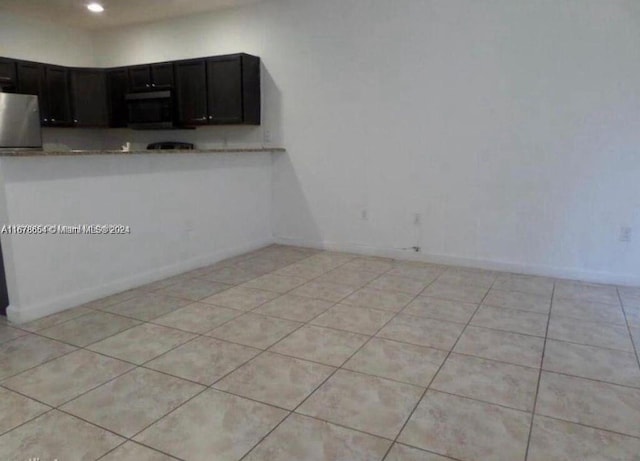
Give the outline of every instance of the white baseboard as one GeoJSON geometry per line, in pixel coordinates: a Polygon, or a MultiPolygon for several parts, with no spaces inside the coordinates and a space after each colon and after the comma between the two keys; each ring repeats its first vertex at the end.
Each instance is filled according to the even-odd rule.
{"type": "Polygon", "coordinates": [[[402,260],[418,261],[437,264],[456,266],[540,276],[576,280],[587,282],[627,286],[640,286],[640,275],[634,274],[619,274],[607,272],[593,271],[571,268],[529,264],[482,259],[467,258],[449,255],[430,254],[420,253],[392,248],[375,247],[353,243],[346,243],[307,241],[302,239],[275,237],[275,243],[286,245],[295,245],[325,250],[347,252],[364,255],[392,258],[402,260]]]}
{"type": "Polygon", "coordinates": [[[273,239],[269,238],[230,249],[220,250],[208,255],[196,257],[188,260],[150,270],[146,272],[133,275],[127,278],[115,280],[109,283],[93,287],[42,302],[29,305],[16,305],[10,304],[7,309],[7,316],[10,322],[17,324],[23,323],[43,317],[92,301],[114,294],[183,273],[261,248],[274,243],[273,239]]]}

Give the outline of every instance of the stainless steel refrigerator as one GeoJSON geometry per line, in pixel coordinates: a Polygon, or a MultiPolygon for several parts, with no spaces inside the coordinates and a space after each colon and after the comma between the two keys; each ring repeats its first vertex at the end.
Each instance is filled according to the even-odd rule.
{"type": "MultiPolygon", "coordinates": [[[[42,143],[38,97],[33,95],[23,95],[4,93],[0,91],[0,150],[21,150],[42,149],[42,143]]],[[[6,315],[6,309],[9,303],[1,244],[0,246],[0,315],[6,315]]]]}
{"type": "Polygon", "coordinates": [[[0,148],[5,149],[35,149],[42,148],[42,141],[39,110],[38,101],[38,97],[34,95],[24,95],[5,93],[0,92],[0,148]]]}

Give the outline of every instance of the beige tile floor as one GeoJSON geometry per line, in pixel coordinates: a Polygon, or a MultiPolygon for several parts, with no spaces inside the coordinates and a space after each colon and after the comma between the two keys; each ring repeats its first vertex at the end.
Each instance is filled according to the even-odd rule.
{"type": "Polygon", "coordinates": [[[640,288],[628,288],[326,252],[274,245],[265,249],[109,297],[18,327],[0,320],[0,460],[154,460],[259,461],[284,460],[491,461],[640,461],[640,288]]]}

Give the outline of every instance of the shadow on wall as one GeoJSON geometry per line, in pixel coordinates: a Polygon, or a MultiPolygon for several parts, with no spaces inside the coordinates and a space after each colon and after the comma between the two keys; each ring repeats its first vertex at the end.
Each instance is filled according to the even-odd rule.
{"type": "MultiPolygon", "coordinates": [[[[291,158],[297,153],[288,151],[272,154],[272,234],[280,242],[286,244],[306,244],[310,246],[315,246],[322,241],[320,231],[312,214],[308,202],[291,158]],[[305,235],[305,243],[295,237],[305,235]],[[287,229],[288,235],[282,235],[280,229],[287,229]],[[280,198],[287,197],[286,201],[280,198]]],[[[282,146],[288,149],[285,139],[285,130],[283,120],[282,92],[263,61],[261,70],[263,102],[263,126],[266,146],[282,146]]]]}
{"type": "Polygon", "coordinates": [[[262,60],[261,65],[261,80],[262,102],[262,127],[263,141],[265,146],[274,147],[286,147],[284,144],[284,133],[282,109],[282,94],[280,90],[268,69],[262,60]]]}
{"type": "Polygon", "coordinates": [[[291,158],[294,153],[288,151],[284,153],[275,153],[273,159],[273,227],[273,235],[278,243],[318,247],[318,242],[323,242],[323,238],[319,228],[310,208],[308,200],[303,189],[291,158]],[[286,228],[286,235],[281,231],[286,228]],[[303,241],[299,236],[305,236],[303,241]],[[286,196],[286,200],[281,199],[286,196]]]}

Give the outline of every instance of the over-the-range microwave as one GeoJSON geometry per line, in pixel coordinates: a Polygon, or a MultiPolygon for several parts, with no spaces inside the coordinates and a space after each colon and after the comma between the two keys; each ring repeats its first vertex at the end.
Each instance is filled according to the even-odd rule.
{"type": "Polygon", "coordinates": [[[125,98],[128,106],[128,126],[133,129],[170,129],[175,127],[174,93],[170,87],[157,87],[150,91],[135,92],[127,94],[125,98]]]}

